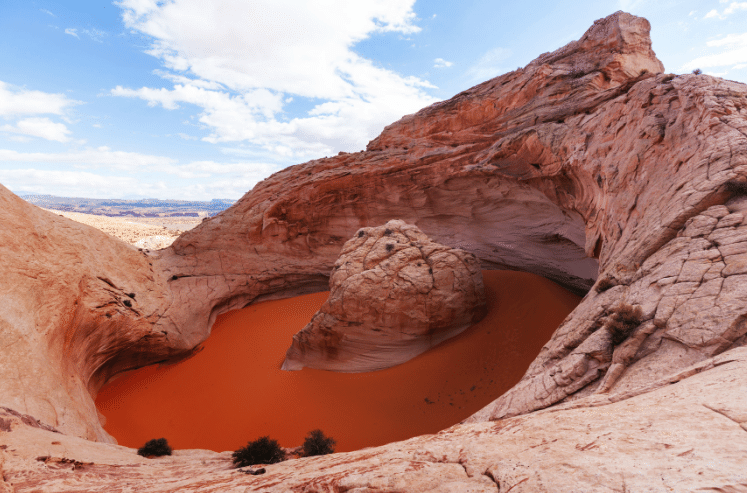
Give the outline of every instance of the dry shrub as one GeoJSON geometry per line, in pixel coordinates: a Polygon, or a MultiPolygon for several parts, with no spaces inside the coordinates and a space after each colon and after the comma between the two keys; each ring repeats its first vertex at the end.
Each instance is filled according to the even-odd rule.
{"type": "Polygon", "coordinates": [[[319,429],[310,431],[303,444],[303,452],[306,457],[330,454],[334,453],[336,441],[332,438],[327,436],[319,429]]]}
{"type": "Polygon", "coordinates": [[[168,455],[172,455],[172,448],[168,444],[166,438],[159,438],[150,440],[142,447],[137,451],[138,455],[146,457],[150,457],[154,456],[156,457],[168,455]]]}
{"type": "Polygon", "coordinates": [[[621,303],[612,309],[614,310],[608,318],[606,326],[612,337],[612,341],[614,345],[620,345],[642,321],[642,308],[638,305],[632,305],[625,303],[621,303]]]}
{"type": "Polygon", "coordinates": [[[617,280],[613,277],[609,276],[605,276],[598,281],[596,288],[597,292],[600,293],[604,292],[613,287],[618,285],[617,280]]]}
{"type": "Polygon", "coordinates": [[[273,464],[285,460],[285,453],[276,440],[268,438],[270,436],[264,436],[235,451],[232,455],[234,465],[239,468],[256,464],[273,464]]]}

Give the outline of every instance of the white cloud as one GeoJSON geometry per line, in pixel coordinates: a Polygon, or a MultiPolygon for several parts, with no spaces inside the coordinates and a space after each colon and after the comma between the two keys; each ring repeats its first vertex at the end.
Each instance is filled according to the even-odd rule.
{"type": "MultiPolygon", "coordinates": [[[[708,48],[722,49],[722,51],[701,56],[690,61],[683,65],[680,70],[683,72],[688,72],[696,68],[724,67],[737,65],[747,63],[747,33],[731,34],[719,39],[708,41],[706,44],[708,48]]],[[[727,72],[718,72],[724,74],[727,72]]]]}
{"type": "Polygon", "coordinates": [[[105,176],[83,171],[55,170],[28,168],[20,169],[0,169],[0,181],[5,186],[15,192],[20,192],[44,194],[52,194],[62,196],[81,196],[97,198],[111,198],[120,197],[124,194],[136,193],[143,188],[153,188],[149,184],[140,182],[134,178],[129,176],[119,177],[105,176]]]}
{"type": "MultiPolygon", "coordinates": [[[[96,42],[102,43],[103,42],[102,38],[108,34],[106,32],[95,28],[91,28],[89,29],[84,29],[80,30],[80,32],[88,36],[92,40],[96,42]]],[[[75,28],[66,28],[64,33],[75,37],[80,40],[79,29],[75,28]]]]}
{"type": "Polygon", "coordinates": [[[467,70],[466,74],[471,82],[482,82],[500,75],[506,71],[503,67],[503,62],[511,56],[512,52],[508,49],[499,47],[491,50],[482,55],[480,59],[472,66],[467,70]]]}
{"type": "Polygon", "coordinates": [[[81,150],[56,153],[30,152],[25,153],[6,149],[0,149],[0,162],[7,163],[32,163],[55,164],[67,164],[77,167],[95,168],[100,167],[123,169],[131,169],[135,167],[158,166],[164,166],[176,164],[176,160],[168,157],[148,155],[134,152],[114,151],[105,145],[97,148],[88,148],[81,150]]]}
{"type": "Polygon", "coordinates": [[[257,163],[220,163],[212,161],[196,161],[185,164],[179,165],[171,165],[160,168],[159,171],[174,175],[181,178],[192,179],[198,178],[202,179],[206,178],[210,178],[214,175],[224,175],[231,174],[237,177],[250,177],[255,183],[267,177],[274,172],[278,171],[280,168],[277,164],[257,163]]]}
{"type": "Polygon", "coordinates": [[[89,29],[83,29],[82,32],[89,36],[93,41],[97,42],[102,43],[102,38],[108,34],[106,32],[95,28],[89,29]]]}
{"type": "Polygon", "coordinates": [[[454,62],[447,61],[442,58],[436,58],[434,61],[434,67],[437,68],[447,68],[452,66],[454,62]]]}
{"type": "Polygon", "coordinates": [[[50,11],[46,9],[39,9],[40,11],[45,13],[53,17],[58,17],[55,14],[50,11]]]}
{"type": "Polygon", "coordinates": [[[743,64],[738,64],[732,67],[733,70],[740,70],[746,68],[747,68],[747,63],[743,64]]]}
{"type": "Polygon", "coordinates": [[[420,31],[412,8],[414,0],[381,0],[366,2],[350,2],[346,0],[288,1],[261,0],[250,2],[239,0],[177,0],[162,3],[149,0],[123,0],[117,3],[122,9],[125,26],[153,37],[148,53],[162,60],[169,72],[158,74],[174,83],[173,88],[126,88],[119,86],[112,90],[112,95],[141,98],[151,104],[174,110],[182,103],[198,105],[202,110],[199,120],[213,132],[203,140],[214,142],[247,141],[284,154],[290,150],[298,157],[340,150],[359,150],[386,125],[435,101],[425,90],[434,86],[418,78],[401,76],[357,55],[352,49],[355,44],[375,33],[396,32],[407,35],[420,31]],[[282,111],[288,97],[312,99],[316,104],[310,112],[289,121],[282,111]]]}
{"type": "Polygon", "coordinates": [[[70,131],[63,123],[56,123],[45,117],[33,117],[19,120],[15,126],[7,125],[0,127],[0,131],[7,132],[43,138],[49,140],[61,142],[68,142],[70,131]]]}
{"type": "MultiPolygon", "coordinates": [[[[743,11],[747,10],[747,2],[731,2],[724,10],[720,15],[718,10],[714,9],[710,11],[706,14],[705,18],[712,18],[717,17],[722,20],[739,11],[743,11]]],[[[722,1],[719,3],[728,3],[728,1],[722,1]]]]}
{"type": "Polygon", "coordinates": [[[730,34],[720,39],[708,41],[706,45],[710,47],[731,46],[736,46],[747,45],[747,33],[740,34],[730,34]]]}
{"type": "Polygon", "coordinates": [[[730,15],[740,10],[747,10],[747,2],[733,2],[725,9],[724,14],[726,16],[730,15]]]}
{"type": "Polygon", "coordinates": [[[57,94],[34,91],[16,87],[0,81],[0,117],[7,117],[24,115],[43,114],[53,114],[62,115],[69,107],[79,104],[81,102],[69,99],[63,94],[57,94]]]}
{"type": "Polygon", "coordinates": [[[21,153],[0,149],[0,160],[6,164],[0,170],[0,183],[17,192],[54,194],[60,196],[71,196],[101,198],[152,197],[181,199],[188,197],[197,200],[209,200],[213,198],[239,198],[257,183],[280,169],[277,164],[257,163],[219,163],[211,161],[196,161],[181,165],[167,158],[118,152],[104,147],[97,149],[89,149],[80,153],[21,153]],[[99,164],[106,162],[114,165],[103,170],[59,169],[60,164],[82,163],[99,164]],[[131,171],[132,165],[141,166],[148,164],[149,168],[135,173],[121,174],[121,171],[131,171]],[[7,168],[14,163],[23,164],[18,168],[7,168]],[[47,169],[49,162],[58,166],[53,169],[47,169]]]}

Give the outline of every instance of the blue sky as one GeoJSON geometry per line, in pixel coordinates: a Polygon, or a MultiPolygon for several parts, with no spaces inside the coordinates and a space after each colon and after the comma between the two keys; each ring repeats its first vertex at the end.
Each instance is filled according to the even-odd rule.
{"type": "Polygon", "coordinates": [[[747,2],[716,0],[582,0],[564,3],[544,0],[504,1],[383,0],[352,2],[348,0],[173,0],[69,1],[4,0],[0,9],[0,182],[15,192],[103,198],[237,199],[262,179],[287,166],[320,157],[361,150],[389,123],[488,79],[523,66],[542,53],[552,51],[581,36],[594,21],[621,9],[647,18],[652,24],[653,47],[668,72],[684,73],[698,67],[706,73],[747,83],[747,2]]]}

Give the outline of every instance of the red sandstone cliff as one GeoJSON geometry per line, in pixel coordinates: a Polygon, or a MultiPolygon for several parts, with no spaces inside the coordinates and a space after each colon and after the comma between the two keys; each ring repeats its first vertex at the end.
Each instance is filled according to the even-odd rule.
{"type": "MultiPolygon", "coordinates": [[[[740,398],[747,369],[745,353],[747,275],[747,227],[744,223],[747,174],[747,86],[707,76],[665,74],[650,47],[648,21],[620,12],[596,22],[579,41],[392,124],[362,152],[300,164],[269,177],[228,210],[180,237],[171,248],[148,255],[26,205],[0,187],[4,262],[1,300],[0,404],[28,414],[71,435],[104,440],[89,397],[107,377],[122,369],[184,355],[207,336],[217,313],[261,300],[323,289],[343,242],[360,227],[380,225],[395,217],[414,224],[438,242],[474,253],[486,267],[530,270],[582,291],[601,279],[557,331],[517,386],[465,423],[440,434],[377,449],[277,466],[276,475],[250,481],[244,475],[193,465],[187,480],[184,461],[144,467],[124,449],[61,438],[81,459],[95,449],[106,459],[84,479],[89,490],[109,489],[124,478],[140,481],[159,474],[174,478],[175,483],[148,482],[150,491],[173,491],[188,484],[210,492],[241,485],[266,490],[330,491],[465,490],[557,491],[602,490],[652,491],[687,490],[735,491],[744,483],[743,460],[747,445],[747,400],[740,398]],[[620,338],[612,321],[621,304],[640,308],[641,313],[620,338]]],[[[23,492],[58,483],[60,492],[81,487],[73,472],[39,465],[30,458],[47,450],[50,434],[9,417],[3,441],[18,453],[0,451],[4,478],[23,492]]]]}

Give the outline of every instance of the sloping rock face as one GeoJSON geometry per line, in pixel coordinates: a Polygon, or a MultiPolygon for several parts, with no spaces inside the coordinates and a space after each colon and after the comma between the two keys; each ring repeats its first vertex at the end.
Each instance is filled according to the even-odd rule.
{"type": "Polygon", "coordinates": [[[330,276],[330,296],[308,325],[295,335],[282,366],[283,370],[299,370],[304,367],[347,372],[363,372],[384,369],[407,361],[445,340],[458,334],[484,317],[486,309],[484,288],[478,260],[474,255],[433,242],[416,227],[399,220],[393,220],[380,227],[362,228],[344,246],[330,276]]]}
{"type": "Polygon", "coordinates": [[[125,490],[128,483],[146,484],[151,491],[177,491],[189,485],[207,491],[356,491],[439,491],[497,488],[514,491],[738,491],[745,486],[745,336],[744,204],[747,187],[747,86],[707,76],[664,74],[650,47],[648,21],[620,12],[596,22],[579,41],[392,124],[362,152],[297,165],[268,178],[228,210],[181,236],[170,248],[149,255],[46,213],[33,212],[1,187],[3,282],[0,300],[2,349],[0,405],[34,417],[68,435],[2,421],[2,487],[21,491],[58,490],[125,490]],[[468,421],[437,435],[363,451],[277,465],[278,476],[251,477],[193,461],[192,468],[166,462],[135,463],[128,449],[84,441],[72,435],[106,440],[89,397],[110,374],[139,365],[186,355],[207,336],[217,313],[256,301],[323,289],[344,241],[360,228],[382,223],[400,217],[440,243],[476,254],[484,267],[506,267],[534,272],[580,290],[595,286],[553,336],[517,386],[468,421]],[[31,459],[41,448],[50,456],[75,459],[105,448],[111,455],[82,476],[31,459]],[[130,307],[125,304],[127,292],[138,294],[130,307]],[[53,442],[78,444],[58,451],[53,442]]]}
{"type": "Polygon", "coordinates": [[[0,185],[0,246],[2,253],[0,266],[0,404],[30,415],[65,432],[93,440],[114,441],[101,427],[91,396],[113,374],[151,362],[189,353],[197,340],[188,341],[175,325],[155,325],[172,299],[166,287],[165,274],[153,268],[153,259],[142,252],[95,229],[43,210],[20,199],[0,185]]]}

